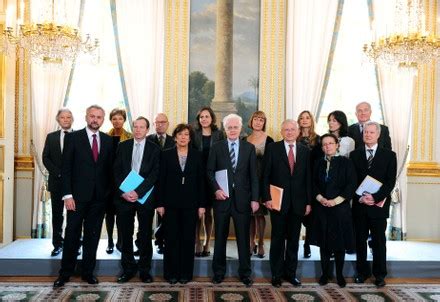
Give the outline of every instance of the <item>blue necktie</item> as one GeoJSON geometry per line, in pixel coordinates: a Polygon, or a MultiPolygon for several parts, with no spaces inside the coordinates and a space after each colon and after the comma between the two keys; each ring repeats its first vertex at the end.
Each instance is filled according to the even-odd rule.
{"type": "Polygon", "coordinates": [[[235,147],[234,149],[235,145],[235,142],[233,142],[232,144],[231,142],[231,146],[229,151],[231,162],[232,167],[234,172],[235,172],[237,162],[236,164],[236,162],[235,147]]]}

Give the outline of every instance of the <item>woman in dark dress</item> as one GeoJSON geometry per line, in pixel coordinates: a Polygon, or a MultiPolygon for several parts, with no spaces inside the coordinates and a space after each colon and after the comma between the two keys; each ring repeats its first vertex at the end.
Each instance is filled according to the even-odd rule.
{"type": "MultiPolygon", "coordinates": [[[[313,116],[309,111],[305,110],[300,113],[297,120],[299,128],[299,135],[297,141],[305,146],[309,149],[311,153],[310,158],[312,172],[313,170],[314,164],[316,161],[324,156],[324,154],[321,148],[320,140],[320,136],[315,132],[315,124],[313,116]]],[[[313,211],[308,215],[304,216],[303,220],[303,224],[305,228],[306,232],[305,231],[304,249],[303,258],[311,258],[310,240],[310,236],[311,224],[313,220],[313,211]]]]}
{"type": "Polygon", "coordinates": [[[201,153],[190,147],[190,143],[192,135],[192,130],[190,126],[185,124],[178,124],[173,132],[173,137],[176,142],[176,147],[162,151],[161,157],[159,182],[158,207],[158,213],[164,213],[165,238],[166,246],[164,253],[164,277],[170,284],[174,284],[178,282],[184,284],[190,281],[193,277],[195,238],[194,234],[198,217],[202,217],[205,211],[203,185],[205,174],[201,153]]]}
{"type": "MultiPolygon", "coordinates": [[[[247,126],[252,129],[252,133],[244,139],[251,143],[255,146],[257,157],[257,174],[259,179],[260,191],[259,200],[261,203],[262,189],[262,181],[263,163],[264,153],[267,145],[275,141],[265,132],[266,128],[266,114],[262,111],[257,111],[252,114],[247,126]]],[[[264,258],[265,254],[264,245],[264,237],[266,222],[265,216],[268,212],[266,207],[260,204],[259,210],[252,215],[250,227],[250,251],[257,255],[258,258],[264,258]],[[258,233],[258,245],[255,244],[255,238],[258,233]]]]}
{"type": "Polygon", "coordinates": [[[313,224],[311,244],[319,246],[321,259],[322,275],[319,280],[319,284],[323,285],[327,284],[330,277],[331,267],[330,257],[334,253],[336,268],[337,284],[341,287],[345,287],[346,282],[342,273],[345,259],[345,250],[354,248],[354,238],[352,224],[352,219],[350,201],[356,188],[356,174],[353,165],[349,159],[343,156],[336,156],[339,145],[338,138],[332,134],[324,134],[321,138],[322,148],[326,157],[321,159],[315,164],[313,176],[313,193],[314,199],[313,210],[315,213],[313,224]]]}
{"type": "MultiPolygon", "coordinates": [[[[119,142],[124,141],[133,137],[132,134],[125,130],[123,126],[126,121],[126,112],[124,109],[114,108],[110,113],[109,118],[113,126],[113,128],[109,130],[107,134],[111,136],[113,140],[113,150],[116,155],[116,150],[118,146],[119,142]]],[[[108,237],[108,245],[106,251],[108,254],[112,254],[114,250],[113,232],[115,223],[116,209],[112,199],[107,203],[105,220],[108,237]]],[[[118,236],[116,246],[121,251],[122,236],[120,236],[118,230],[118,236]]],[[[115,196],[112,193],[111,196],[115,196]]]]}
{"type": "MultiPolygon", "coordinates": [[[[205,168],[208,160],[210,149],[213,144],[224,139],[223,132],[218,129],[216,125],[216,117],[213,111],[210,107],[202,107],[198,113],[196,118],[197,122],[194,136],[193,145],[194,148],[202,152],[203,160],[205,168]]],[[[210,255],[209,245],[213,226],[212,206],[213,202],[213,197],[212,190],[208,188],[209,184],[207,178],[205,177],[204,187],[205,194],[204,198],[206,207],[205,215],[197,221],[196,232],[196,244],[195,257],[206,257],[210,255]],[[200,237],[200,233],[203,228],[204,225],[205,242],[203,245],[200,237]]]]}

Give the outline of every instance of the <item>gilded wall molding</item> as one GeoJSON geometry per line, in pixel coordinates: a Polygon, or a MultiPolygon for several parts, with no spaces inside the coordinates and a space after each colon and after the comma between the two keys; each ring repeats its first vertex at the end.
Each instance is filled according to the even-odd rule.
{"type": "Polygon", "coordinates": [[[170,122],[170,128],[177,124],[188,120],[188,94],[189,60],[189,33],[190,11],[190,0],[166,0],[165,9],[165,54],[164,58],[165,62],[164,75],[164,97],[163,110],[167,115],[170,122]]]}
{"type": "Polygon", "coordinates": [[[273,1],[261,1],[260,51],[259,100],[258,108],[266,113],[267,117],[267,131],[273,138],[280,139],[280,126],[285,117],[285,63],[286,31],[286,22],[287,0],[275,0],[273,1]]]}
{"type": "Polygon", "coordinates": [[[15,156],[14,163],[15,171],[33,171],[34,169],[34,161],[32,156],[15,156]]]}
{"type": "MultiPolygon", "coordinates": [[[[5,88],[6,90],[5,81],[5,59],[4,54],[1,54],[0,57],[0,138],[4,138],[5,136],[5,120],[4,122],[5,116],[5,112],[4,107],[5,101],[4,103],[5,95],[5,88]]],[[[0,24],[0,31],[2,31],[3,33],[4,28],[4,24],[0,24]]]]}
{"type": "Polygon", "coordinates": [[[440,166],[438,163],[434,162],[410,162],[407,168],[407,174],[408,176],[429,177],[440,177],[440,166]]]}

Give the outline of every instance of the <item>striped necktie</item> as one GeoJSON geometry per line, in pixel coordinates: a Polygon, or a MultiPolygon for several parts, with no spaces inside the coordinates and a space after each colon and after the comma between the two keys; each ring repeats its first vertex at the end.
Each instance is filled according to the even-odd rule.
{"type": "Polygon", "coordinates": [[[236,162],[235,145],[237,143],[233,142],[232,141],[229,152],[231,161],[231,164],[234,172],[235,172],[236,166],[236,162]]]}
{"type": "Polygon", "coordinates": [[[370,169],[372,164],[373,158],[373,149],[367,149],[367,150],[369,154],[367,159],[368,165],[368,169],[370,169]]]}

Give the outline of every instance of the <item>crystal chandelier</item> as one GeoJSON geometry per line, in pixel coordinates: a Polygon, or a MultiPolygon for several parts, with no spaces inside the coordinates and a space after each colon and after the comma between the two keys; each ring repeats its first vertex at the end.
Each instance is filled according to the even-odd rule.
{"type": "Polygon", "coordinates": [[[429,63],[440,56],[440,38],[434,34],[430,33],[425,30],[425,15],[421,0],[396,0],[394,29],[393,33],[381,36],[375,39],[370,43],[364,45],[363,51],[370,59],[376,63],[383,63],[396,66],[403,68],[413,68],[419,64],[429,63]]]}
{"type": "Polygon", "coordinates": [[[31,58],[34,62],[43,63],[69,64],[75,60],[79,53],[93,54],[99,45],[98,39],[92,40],[88,34],[85,40],[83,40],[78,29],[71,26],[55,22],[55,5],[53,0],[51,8],[52,14],[52,20],[39,23],[20,24],[23,19],[24,5],[23,0],[21,3],[21,12],[20,17],[17,21],[18,25],[15,31],[11,25],[11,21],[12,17],[9,11],[7,11],[7,27],[0,36],[0,51],[9,54],[16,51],[17,46],[21,49],[28,52],[31,58]]]}

